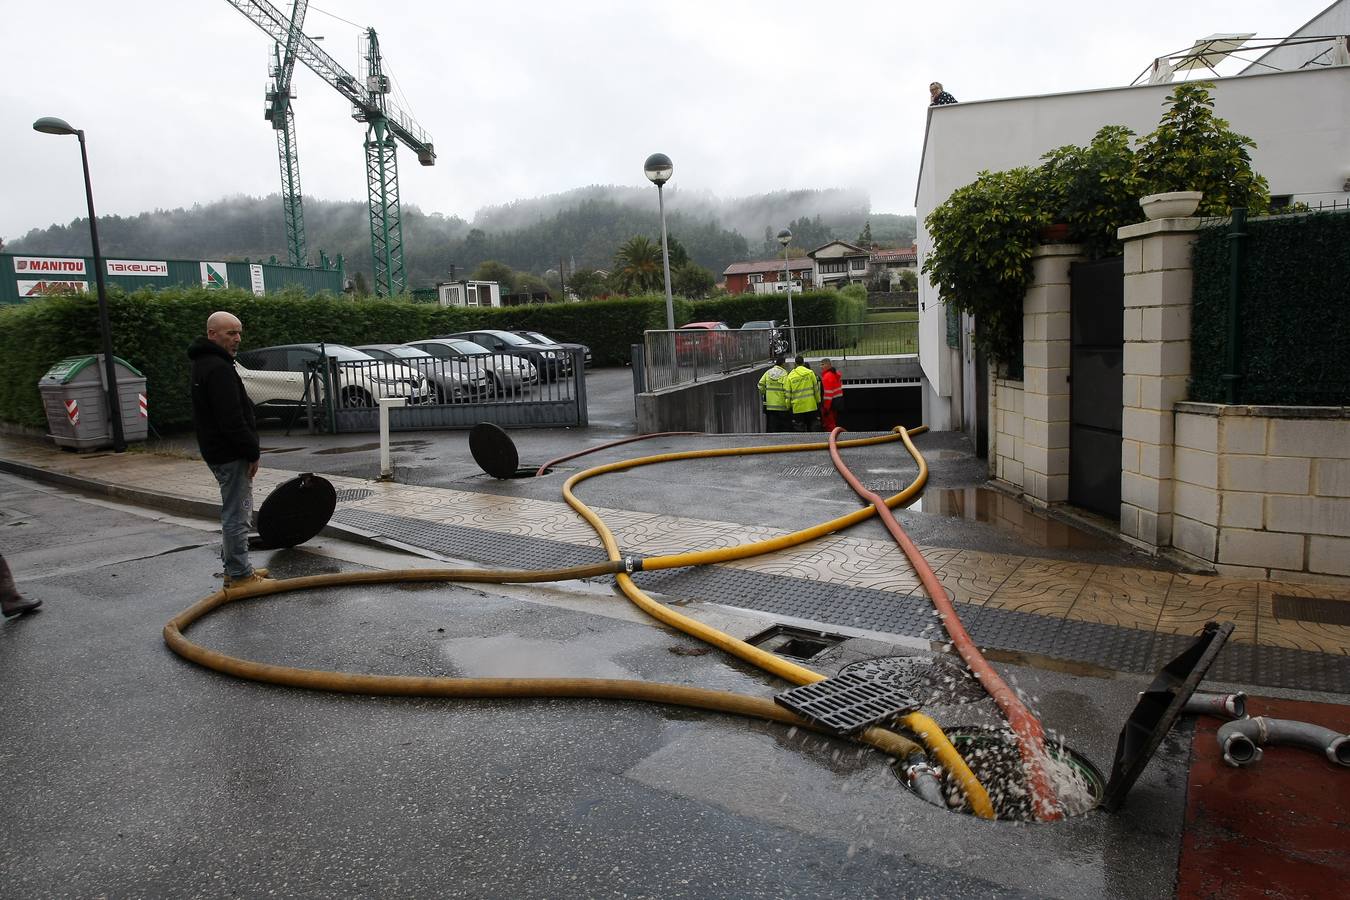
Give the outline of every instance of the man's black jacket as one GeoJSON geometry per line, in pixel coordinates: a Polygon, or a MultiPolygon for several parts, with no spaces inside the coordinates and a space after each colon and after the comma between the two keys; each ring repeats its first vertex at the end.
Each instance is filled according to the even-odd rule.
{"type": "Polygon", "coordinates": [[[199,335],[190,345],[187,353],[192,362],[191,396],[193,420],[202,457],[208,463],[219,464],[238,460],[255,461],[259,459],[260,451],[253,406],[234,367],[232,358],[224,348],[199,335]]]}

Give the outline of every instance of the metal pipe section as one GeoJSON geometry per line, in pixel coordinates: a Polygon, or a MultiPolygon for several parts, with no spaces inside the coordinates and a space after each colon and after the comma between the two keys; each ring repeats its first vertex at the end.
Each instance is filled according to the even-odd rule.
{"type": "Polygon", "coordinates": [[[1216,736],[1225,762],[1232,767],[1246,767],[1257,763],[1262,759],[1264,745],[1282,744],[1301,747],[1324,754],[1329,761],[1336,765],[1350,768],[1350,735],[1339,734],[1331,729],[1311,723],[1262,717],[1256,717],[1229,722],[1220,727],[1216,736]]]}
{"type": "Polygon", "coordinates": [[[910,755],[906,762],[905,776],[908,784],[915,794],[925,801],[942,809],[947,809],[947,804],[942,791],[939,775],[923,753],[910,755]]]}
{"type": "Polygon", "coordinates": [[[1237,719],[1247,718],[1246,703],[1247,695],[1241,691],[1231,694],[1216,694],[1196,692],[1187,700],[1182,713],[1196,715],[1209,715],[1222,718],[1237,719]]]}

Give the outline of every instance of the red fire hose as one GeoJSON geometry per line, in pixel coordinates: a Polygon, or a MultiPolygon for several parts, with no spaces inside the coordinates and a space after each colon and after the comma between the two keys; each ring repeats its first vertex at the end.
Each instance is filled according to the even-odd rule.
{"type": "MultiPolygon", "coordinates": [[[[837,447],[837,437],[844,429],[836,427],[829,436],[829,450],[835,467],[858,495],[874,505],[886,527],[920,577],[923,588],[935,606],[954,647],[1001,710],[1018,739],[1019,750],[1027,769],[1034,814],[1039,821],[1056,821],[1062,818],[1062,812],[1044,766],[1047,757],[1044,747],[1044,735],[1041,724],[983,656],[965,629],[944,589],[924,557],[901,527],[882,497],[867,488],[856,478],[843,461],[837,447]]],[[[920,479],[926,475],[926,463],[913,446],[905,429],[897,428],[920,468],[920,479]]]]}

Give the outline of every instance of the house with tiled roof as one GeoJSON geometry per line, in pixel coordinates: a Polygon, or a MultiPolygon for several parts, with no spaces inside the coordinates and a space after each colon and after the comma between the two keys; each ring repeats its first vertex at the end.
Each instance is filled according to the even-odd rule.
{"type": "Polygon", "coordinates": [[[812,251],[808,255],[815,263],[815,283],[817,287],[840,287],[848,284],[865,282],[868,275],[869,250],[841,240],[834,240],[812,251]]]}
{"type": "Polygon", "coordinates": [[[793,290],[798,291],[813,286],[814,264],[810,258],[793,258],[788,260],[775,259],[732,263],[722,272],[727,292],[732,294],[751,293],[777,293],[786,291],[788,282],[785,271],[790,273],[793,290]]]}

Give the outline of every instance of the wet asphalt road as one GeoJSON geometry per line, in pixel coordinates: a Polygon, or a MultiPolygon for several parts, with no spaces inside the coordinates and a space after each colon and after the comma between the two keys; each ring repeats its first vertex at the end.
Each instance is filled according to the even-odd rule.
{"type": "MultiPolygon", "coordinates": [[[[234,680],[181,661],[160,642],[163,622],[214,587],[219,548],[215,524],[133,511],[0,474],[0,544],[26,594],[45,600],[42,612],[0,624],[0,810],[0,897],[197,896],[805,897],[1162,896],[1171,893],[1184,789],[1185,736],[1170,737],[1121,816],[1093,815],[1056,826],[991,824],[928,807],[906,793],[879,755],[777,726],[666,707],[555,700],[521,702],[398,700],[301,692],[234,680]]],[[[577,675],[667,681],[770,695],[782,686],[717,654],[687,655],[695,641],[649,623],[602,587],[390,586],[330,590],[243,602],[223,609],[188,633],[203,644],[251,659],[348,671],[448,675],[577,675]]],[[[1126,679],[1094,679],[1009,667],[1009,673],[1078,749],[1106,768],[1119,726],[1142,683],[1126,679]]],[[[327,540],[260,559],[281,576],[409,565],[403,557],[327,540]]],[[[889,655],[897,648],[851,640],[840,654],[889,655]]],[[[940,715],[944,722],[980,720],[974,708],[940,715]]]]}

